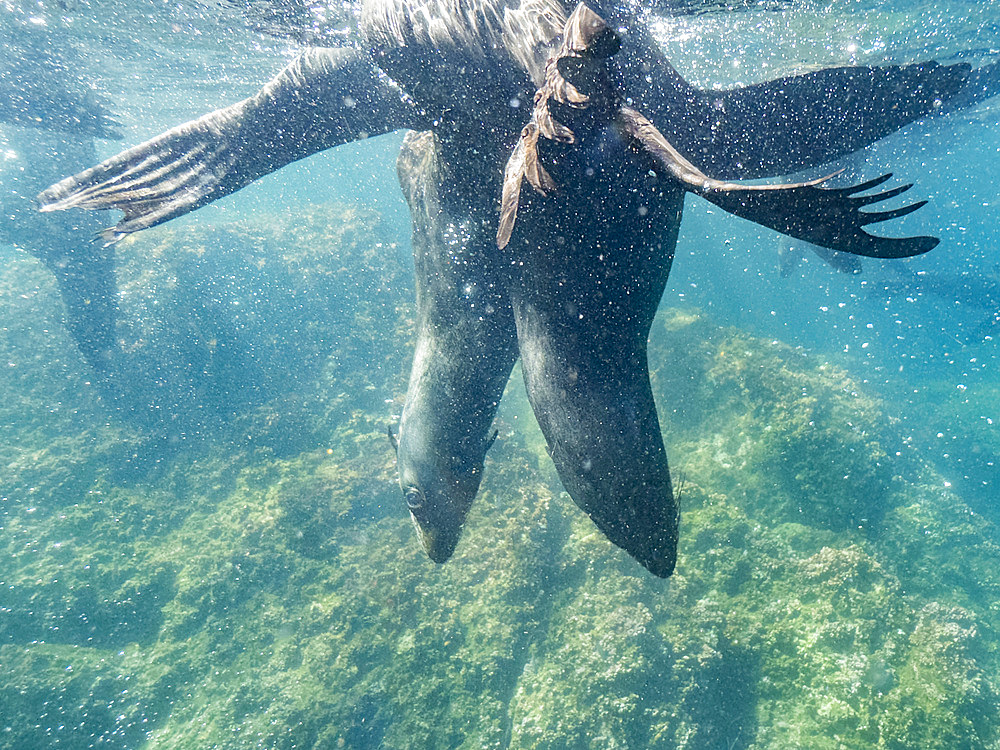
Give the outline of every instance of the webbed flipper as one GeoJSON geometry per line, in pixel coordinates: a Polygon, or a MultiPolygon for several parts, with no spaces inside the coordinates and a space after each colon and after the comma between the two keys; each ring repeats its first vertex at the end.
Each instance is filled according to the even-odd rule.
{"type": "Polygon", "coordinates": [[[524,129],[506,168],[497,247],[503,249],[509,241],[518,209],[521,180],[526,179],[544,196],[557,186],[538,159],[538,138],[570,144],[575,143],[576,122],[570,127],[554,119],[549,104],[564,105],[561,116],[575,118],[585,129],[612,125],[624,139],[653,160],[654,169],[730,213],[791,236],[830,249],[868,257],[891,258],[907,257],[927,252],[939,243],[934,237],[882,238],[863,231],[868,224],[899,218],[919,209],[925,201],[882,212],[861,212],[863,206],[893,198],[911,187],[907,185],[865,197],[855,195],[886,182],[888,175],[854,187],[831,189],[819,187],[833,175],[803,182],[765,185],[745,185],[709,178],[668,141],[649,119],[631,107],[625,106],[608,74],[607,61],[618,49],[618,37],[599,16],[581,2],[568,21],[561,49],[546,63],[546,81],[536,94],[532,120],[524,129]]]}
{"type": "Polygon", "coordinates": [[[969,108],[993,97],[1000,93],[1000,60],[985,65],[970,71],[965,84],[954,96],[942,101],[941,107],[936,108],[934,114],[943,115],[969,108]]]}
{"type": "Polygon", "coordinates": [[[679,153],[644,115],[622,106],[617,121],[620,129],[656,160],[662,169],[692,192],[733,214],[793,237],[824,247],[857,255],[881,258],[904,258],[925,253],[937,245],[939,240],[933,237],[886,238],[874,236],[863,230],[870,224],[902,217],[925,205],[925,201],[881,212],[861,212],[864,206],[890,199],[908,190],[912,186],[906,185],[871,195],[856,195],[885,183],[892,175],[885,175],[855,186],[843,188],[821,188],[832,175],[800,183],[761,185],[744,185],[720,181],[706,176],[679,153]]]}
{"type": "Polygon", "coordinates": [[[184,214],[238,190],[285,165],[341,143],[415,126],[418,119],[414,105],[363,55],[356,50],[312,48],[301,55],[254,96],[177,127],[117,155],[96,166],[53,185],[37,197],[43,212],[77,207],[91,209],[119,208],[126,213],[121,222],[102,233],[107,243],[184,214]]]}
{"type": "Polygon", "coordinates": [[[671,65],[645,26],[632,23],[623,38],[622,50],[611,62],[616,81],[635,106],[650,117],[682,152],[691,156],[701,170],[723,179],[740,180],[773,177],[815,167],[849,155],[928,115],[964,107],[998,92],[996,83],[989,80],[989,68],[970,74],[969,64],[942,65],[931,61],[903,65],[847,66],[825,69],[746,86],[722,90],[703,90],[690,85],[671,65]]]}
{"type": "Polygon", "coordinates": [[[860,185],[841,188],[823,188],[817,183],[790,187],[774,186],[776,190],[753,190],[748,187],[737,190],[708,190],[698,194],[728,212],[796,238],[830,249],[868,257],[890,259],[910,257],[928,252],[939,244],[940,239],[930,236],[891,238],[872,235],[863,229],[867,225],[902,217],[920,209],[927,201],[922,201],[886,211],[862,212],[861,207],[892,198],[912,186],[907,185],[871,195],[855,195],[890,178],[890,173],[860,185]]]}
{"type": "Polygon", "coordinates": [[[713,132],[713,149],[720,155],[734,155],[738,164],[706,163],[704,168],[721,175],[743,179],[778,175],[818,166],[857,151],[930,114],[964,88],[971,68],[966,64],[943,65],[930,61],[905,65],[847,66],[822,70],[725,92],[721,97],[705,91],[702,96],[703,106],[717,113],[718,123],[713,132]]]}

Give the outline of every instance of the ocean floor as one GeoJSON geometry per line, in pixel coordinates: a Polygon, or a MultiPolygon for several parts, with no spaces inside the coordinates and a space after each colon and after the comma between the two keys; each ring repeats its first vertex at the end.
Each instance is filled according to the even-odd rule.
{"type": "Polygon", "coordinates": [[[970,505],[897,430],[893,410],[829,359],[718,324],[697,309],[663,309],[649,343],[653,384],[683,509],[681,551],[675,576],[661,582],[608,542],[560,488],[515,375],[504,402],[482,487],[454,559],[440,567],[425,558],[402,502],[386,428],[401,412],[413,334],[411,271],[374,214],[329,204],[258,222],[154,229],[120,246],[120,342],[115,384],[98,382],[66,335],[62,305],[48,271],[26,253],[6,250],[0,274],[0,663],[0,748],[554,748],[709,750],[1000,749],[1000,557],[995,519],[970,505]]]}

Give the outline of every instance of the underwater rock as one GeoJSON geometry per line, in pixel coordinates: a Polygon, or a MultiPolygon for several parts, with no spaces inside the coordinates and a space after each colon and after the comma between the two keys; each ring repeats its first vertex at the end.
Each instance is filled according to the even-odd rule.
{"type": "Polygon", "coordinates": [[[400,343],[392,338],[405,323],[412,282],[393,244],[383,239],[376,214],[329,204],[306,207],[291,215],[204,227],[190,225],[157,233],[123,245],[119,252],[120,321],[118,326],[119,352],[111,367],[114,373],[107,384],[113,404],[127,421],[162,434],[191,435],[308,385],[324,367],[332,370],[340,380],[357,379],[356,388],[376,390],[398,376],[400,343]]]}
{"type": "Polygon", "coordinates": [[[1000,695],[994,671],[984,669],[984,662],[988,661],[977,618],[970,611],[929,602],[917,614],[916,623],[898,671],[898,687],[888,691],[879,723],[880,737],[886,748],[922,747],[934,749],[987,747],[996,740],[996,708],[1000,695]]]}
{"type": "Polygon", "coordinates": [[[72,342],[63,321],[64,307],[52,277],[39,262],[24,253],[0,251],[0,361],[3,372],[0,383],[0,512],[5,517],[16,508],[41,518],[84,499],[99,471],[92,457],[129,438],[122,430],[105,424],[92,376],[72,342]]]}
{"type": "MultiPolygon", "coordinates": [[[[195,322],[197,352],[216,325],[275,368],[263,389],[239,390],[240,372],[183,370],[178,350],[151,345],[182,336],[138,316],[131,325],[142,357],[162,357],[216,409],[220,381],[241,399],[224,426],[201,423],[209,441],[181,442],[150,471],[121,482],[113,468],[115,445],[133,449],[143,431],[112,426],[60,324],[56,292],[35,261],[23,258],[0,269],[10,342],[0,341],[14,376],[0,382],[3,477],[0,541],[0,661],[4,666],[0,747],[202,748],[662,748],[666,750],[996,747],[999,580],[996,529],[915,452],[897,458],[887,411],[842,369],[818,357],[717,324],[698,311],[662,311],[650,346],[653,382],[678,475],[684,539],[676,575],[666,583],[643,574],[572,507],[547,460],[538,430],[510,429],[530,413],[520,383],[512,384],[461,548],[445,567],[425,559],[400,499],[384,424],[399,405],[412,326],[409,307],[390,308],[407,276],[373,260],[358,278],[319,277],[328,259],[304,228],[338,225],[319,209],[289,223],[303,233],[293,255],[264,259],[266,244],[250,251],[264,266],[241,277],[227,253],[209,263],[230,280],[192,290],[184,283],[148,296],[147,314],[195,322]],[[184,300],[239,299],[257,271],[306,291],[261,302],[260,315],[212,321],[184,300]],[[286,383],[277,377],[287,358],[268,336],[298,341],[306,367],[286,383]],[[319,321],[293,331],[288,305],[307,298],[319,321]],[[345,312],[318,299],[330,289],[349,301],[345,312]],[[37,292],[13,294],[14,277],[36,280],[37,292]]],[[[194,229],[149,240],[157,254],[177,260],[143,278],[161,285],[178,269],[194,275],[207,240],[189,244],[194,229]]],[[[349,246],[385,257],[361,231],[349,246]]],[[[139,280],[126,283],[127,304],[140,311],[139,280]]]]}
{"type": "Polygon", "coordinates": [[[671,453],[688,453],[687,466],[682,472],[697,480],[697,474],[710,471],[717,481],[725,481],[728,494],[753,493],[753,515],[838,531],[862,529],[875,533],[886,509],[893,475],[890,447],[898,442],[878,403],[840,366],[810,359],[806,353],[775,341],[763,342],[739,330],[715,327],[697,312],[662,311],[650,343],[650,360],[665,363],[652,372],[665,407],[664,432],[668,442],[685,441],[685,447],[671,448],[671,453]]]}

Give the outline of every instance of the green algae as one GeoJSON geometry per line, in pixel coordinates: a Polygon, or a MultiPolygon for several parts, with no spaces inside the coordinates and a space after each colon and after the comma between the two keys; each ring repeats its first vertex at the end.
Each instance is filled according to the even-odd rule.
{"type": "Polygon", "coordinates": [[[219,748],[859,748],[998,748],[996,529],[913,450],[903,450],[884,406],[844,370],[805,352],[717,325],[695,310],[662,311],[650,345],[654,387],[683,504],[681,555],[675,577],[659,582],[606,541],[563,492],[545,460],[519,386],[509,387],[500,437],[487,462],[483,487],[453,561],[438,567],[424,557],[401,502],[385,426],[400,409],[412,330],[407,275],[370,216],[331,205],[261,225],[162,231],[123,247],[122,362],[142,376],[129,386],[177,418],[136,418],[93,383],[68,344],[52,283],[34,262],[19,258],[0,277],[4,357],[18,373],[1,384],[4,475],[0,620],[0,747],[219,748]],[[237,307],[264,288],[249,317],[221,315],[212,299],[237,307]],[[235,353],[225,366],[215,359],[221,335],[235,353]],[[194,283],[209,270],[229,281],[194,283]],[[245,244],[255,270],[240,269],[245,244]]]}
{"type": "Polygon", "coordinates": [[[893,473],[890,455],[896,452],[877,401],[865,393],[843,368],[825,363],[816,364],[801,350],[793,351],[776,341],[762,342],[734,329],[720,330],[690,313],[663,315],[664,334],[652,336],[651,360],[665,362],[654,375],[662,380],[667,405],[665,433],[670,441],[675,427],[696,442],[686,454],[698,453],[712,467],[699,470],[724,475],[729,494],[752,491],[757,497],[754,507],[772,521],[780,519],[838,531],[875,527],[886,507],[893,473]],[[672,360],[678,350],[687,353],[682,368],[675,368],[672,360]]]}

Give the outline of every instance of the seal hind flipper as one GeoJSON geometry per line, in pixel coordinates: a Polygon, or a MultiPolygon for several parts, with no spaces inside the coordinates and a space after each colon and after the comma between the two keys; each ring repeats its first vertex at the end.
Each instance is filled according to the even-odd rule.
{"type": "Polygon", "coordinates": [[[880,212],[861,212],[862,207],[896,197],[913,185],[904,185],[879,193],[854,197],[859,193],[881,185],[892,176],[887,174],[858,185],[844,188],[821,188],[833,175],[799,183],[763,185],[742,185],[715,180],[704,175],[671,145],[648,119],[634,110],[623,106],[620,111],[618,121],[621,130],[632,138],[674,178],[682,182],[687,189],[731,213],[782,233],[826,248],[863,256],[882,258],[902,258],[926,253],[940,242],[935,237],[883,238],[864,232],[863,226],[906,216],[925,205],[924,201],[880,212]]]}
{"type": "Polygon", "coordinates": [[[856,151],[931,113],[965,88],[971,67],[967,64],[941,65],[933,61],[905,65],[853,66],[826,69],[726,92],[722,97],[705,91],[703,98],[705,110],[717,112],[713,139],[717,139],[708,152],[690,151],[735,156],[738,162],[726,165],[707,162],[702,166],[716,174],[744,179],[784,174],[824,164],[856,151]]]}
{"type": "Polygon", "coordinates": [[[788,188],[778,186],[780,191],[712,190],[700,193],[703,197],[728,212],[796,238],[830,249],[873,258],[894,259],[910,257],[928,252],[939,244],[939,238],[927,236],[893,238],[875,236],[863,230],[864,226],[905,216],[927,204],[922,201],[887,211],[865,212],[858,210],[867,199],[884,200],[892,192],[852,199],[843,189],[829,189],[810,184],[788,188]]]}
{"type": "Polygon", "coordinates": [[[970,71],[965,85],[952,97],[942,102],[941,107],[935,110],[935,114],[946,114],[974,106],[979,103],[995,96],[1000,92],[1000,62],[994,62],[970,71]]]}
{"type": "Polygon", "coordinates": [[[252,97],[177,127],[48,188],[37,197],[43,212],[77,207],[91,209],[119,208],[126,214],[118,224],[102,233],[106,242],[113,243],[128,234],[168,221],[231,193],[292,162],[341,143],[419,125],[415,106],[363,55],[357,50],[312,48],[301,55],[252,97]]]}

